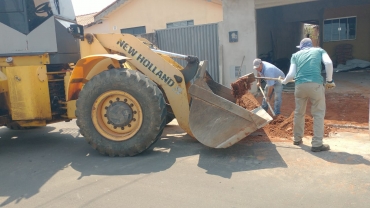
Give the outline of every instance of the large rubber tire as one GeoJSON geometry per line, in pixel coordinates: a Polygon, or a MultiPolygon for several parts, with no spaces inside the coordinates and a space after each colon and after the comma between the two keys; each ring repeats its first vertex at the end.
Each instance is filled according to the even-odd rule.
{"type": "Polygon", "coordinates": [[[102,154],[112,156],[133,156],[139,154],[147,149],[160,138],[166,123],[166,116],[167,112],[163,95],[155,83],[150,80],[144,75],[137,71],[126,69],[111,69],[97,75],[84,85],[76,104],[76,110],[77,124],[80,128],[81,133],[92,147],[97,150],[102,154]],[[125,139],[120,141],[115,140],[115,138],[107,138],[100,133],[102,129],[96,128],[96,120],[94,126],[94,116],[95,108],[93,109],[100,96],[112,91],[125,93],[138,103],[142,113],[142,118],[141,125],[136,128],[137,132],[125,139]]]}

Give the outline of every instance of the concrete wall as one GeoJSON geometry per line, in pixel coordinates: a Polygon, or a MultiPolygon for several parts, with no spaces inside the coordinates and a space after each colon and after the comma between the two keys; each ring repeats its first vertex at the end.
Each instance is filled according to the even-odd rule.
{"type": "MultiPolygon", "coordinates": [[[[241,75],[245,75],[247,73],[255,73],[255,71],[252,67],[252,63],[256,56],[256,33],[255,10],[254,0],[223,0],[223,7],[224,19],[219,25],[219,31],[220,43],[222,54],[222,80],[223,85],[231,88],[230,86],[232,82],[236,81],[237,77],[235,75],[235,67],[240,67],[243,62],[241,73],[241,75]],[[238,31],[238,42],[229,42],[229,31],[238,31]],[[244,56],[244,63],[243,61],[244,56]]],[[[256,92],[257,89],[254,83],[251,92],[256,92]]]]}
{"type": "Polygon", "coordinates": [[[349,44],[353,45],[353,57],[357,59],[361,59],[363,60],[370,61],[370,4],[366,5],[356,6],[349,6],[338,8],[327,9],[324,13],[324,19],[336,18],[352,16],[357,16],[356,40],[337,41],[329,42],[323,42],[323,48],[328,52],[330,56],[334,58],[335,47],[340,44],[349,44]]]}
{"type": "Polygon", "coordinates": [[[158,29],[165,29],[167,23],[189,20],[194,20],[194,24],[197,25],[211,23],[216,23],[222,21],[223,15],[222,5],[213,2],[202,0],[154,0],[134,0],[126,3],[103,19],[103,24],[105,27],[96,28],[100,26],[94,25],[86,30],[92,32],[98,31],[101,32],[101,28],[105,29],[110,28],[104,33],[120,33],[120,29],[142,26],[146,26],[146,33],[151,33],[158,29]]]}

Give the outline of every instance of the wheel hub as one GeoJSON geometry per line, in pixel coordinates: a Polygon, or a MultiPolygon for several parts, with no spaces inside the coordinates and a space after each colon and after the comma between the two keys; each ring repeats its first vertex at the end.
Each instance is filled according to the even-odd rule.
{"type": "Polygon", "coordinates": [[[131,107],[126,103],[121,101],[117,101],[117,102],[112,103],[108,108],[106,113],[108,120],[113,126],[118,127],[123,127],[127,125],[132,121],[133,117],[133,111],[131,107]]]}
{"type": "Polygon", "coordinates": [[[101,135],[110,140],[115,141],[124,141],[129,139],[138,132],[141,127],[143,120],[143,115],[141,107],[138,101],[131,95],[123,91],[111,90],[113,91],[108,91],[100,95],[95,101],[92,107],[91,115],[93,123],[96,129],[101,135]]]}

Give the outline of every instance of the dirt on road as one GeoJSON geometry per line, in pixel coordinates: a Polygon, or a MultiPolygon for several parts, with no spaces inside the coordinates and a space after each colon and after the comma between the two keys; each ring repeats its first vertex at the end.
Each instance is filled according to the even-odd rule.
{"type": "MultiPolygon", "coordinates": [[[[369,99],[365,96],[361,94],[352,94],[330,93],[326,93],[326,99],[325,130],[324,136],[327,137],[331,134],[334,134],[345,131],[350,132],[368,132],[369,123],[369,99]]],[[[247,137],[244,141],[251,141],[255,142],[264,141],[272,141],[276,142],[283,141],[288,141],[292,139],[293,135],[293,124],[295,104],[294,97],[294,93],[290,92],[283,92],[283,100],[281,108],[281,115],[275,117],[273,121],[268,125],[247,137]]],[[[313,136],[313,119],[311,113],[310,114],[311,105],[310,101],[308,101],[305,120],[305,136],[313,136]]],[[[257,102],[262,103],[262,95],[256,98],[257,102]]],[[[274,105],[273,101],[271,101],[270,105],[274,105]]]]}
{"type": "MultiPolygon", "coordinates": [[[[367,131],[369,119],[369,99],[362,94],[334,93],[328,91],[326,94],[326,111],[324,125],[324,137],[328,137],[330,133],[334,133],[342,131],[367,131]]],[[[293,138],[293,127],[295,103],[294,94],[293,92],[283,92],[282,99],[281,114],[274,117],[274,120],[264,127],[256,132],[248,136],[245,140],[256,141],[285,141],[293,138]]],[[[233,96],[237,99],[236,104],[248,110],[252,110],[260,106],[263,98],[262,95],[256,97],[249,92],[250,88],[250,84],[247,78],[238,79],[238,80],[231,84],[233,96]]],[[[305,136],[313,136],[313,119],[310,112],[311,104],[308,100],[306,111],[305,120],[305,136]]],[[[270,101],[271,106],[274,106],[274,100],[270,101]]]]}

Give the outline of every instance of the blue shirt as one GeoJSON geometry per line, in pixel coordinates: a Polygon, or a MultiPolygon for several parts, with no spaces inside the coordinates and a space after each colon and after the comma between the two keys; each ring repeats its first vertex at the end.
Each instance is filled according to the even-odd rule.
{"type": "MultiPolygon", "coordinates": [[[[284,79],[285,78],[285,74],[278,68],[274,65],[264,61],[262,61],[262,65],[263,65],[261,72],[259,72],[262,77],[278,78],[279,76],[284,79]]],[[[265,80],[267,86],[272,86],[279,82],[276,81],[274,80],[265,80]]]]}

